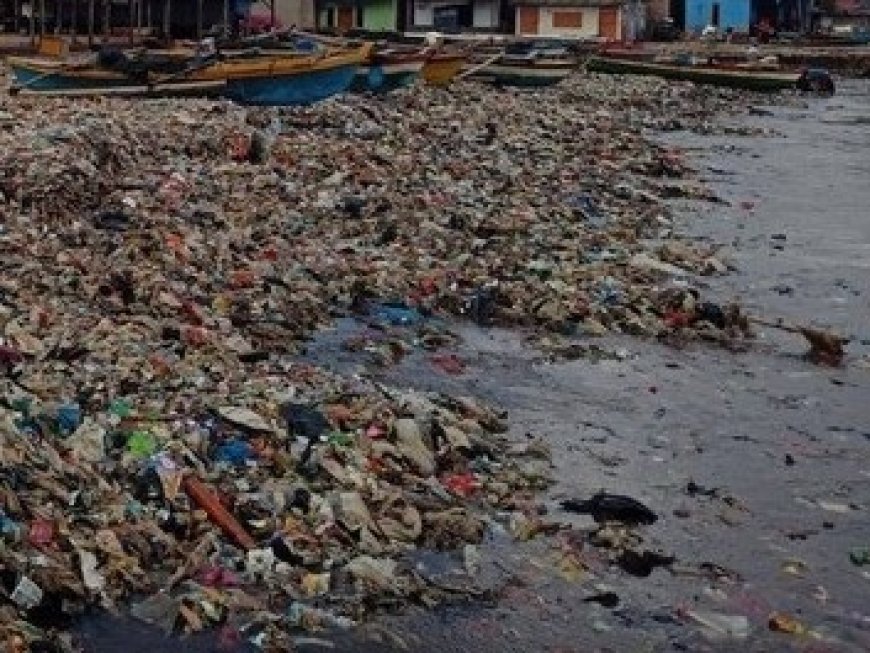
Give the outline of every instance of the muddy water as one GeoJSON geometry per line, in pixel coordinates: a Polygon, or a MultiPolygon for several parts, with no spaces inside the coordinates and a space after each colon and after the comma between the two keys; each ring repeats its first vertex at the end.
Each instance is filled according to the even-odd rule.
{"type": "MultiPolygon", "coordinates": [[[[658,570],[641,579],[609,566],[595,550],[582,551],[583,570],[565,569],[551,543],[544,540],[509,546],[497,522],[483,551],[481,583],[492,589],[489,602],[463,602],[432,612],[411,608],[401,615],[388,615],[357,632],[329,637],[334,651],[539,651],[870,650],[870,575],[849,563],[848,550],[870,542],[870,295],[870,83],[843,83],[837,98],[770,110],[749,120],[781,135],[763,138],[669,135],[668,142],[686,149],[708,181],[731,205],[681,205],[678,228],[688,236],[722,245],[735,271],[729,276],[708,280],[712,297],[737,297],[758,314],[833,327],[851,337],[849,365],[838,371],[813,367],[801,360],[801,340],[766,331],[753,351],[736,354],[699,346],[679,350],[623,337],[595,341],[603,348],[620,352],[622,360],[550,363],[524,345],[519,334],[458,326],[464,341],[457,351],[470,365],[461,377],[445,376],[415,353],[393,368],[372,369],[362,356],[341,352],[340,342],[363,327],[346,321],[311,344],[307,358],[345,372],[365,372],[393,384],[480,395],[509,409],[514,436],[544,436],[553,450],[555,485],[546,498],[553,519],[573,521],[557,507],[562,496],[587,496],[602,488],[640,498],[660,515],[658,523],[643,529],[644,547],[674,555],[685,570],[710,562],[734,572],[730,582],[658,570]],[[677,615],[687,609],[748,618],[750,629],[746,639],[706,634],[677,615]],[[767,623],[772,611],[789,612],[817,633],[814,637],[770,633],[767,623]],[[605,590],[619,595],[619,605],[607,608],[584,600],[605,590]],[[713,496],[689,495],[688,482],[716,491],[713,496]]],[[[84,629],[89,650],[208,650],[208,643],[168,641],[116,623],[93,622],[84,629]]],[[[449,556],[419,561],[428,574],[462,563],[449,556]]],[[[316,643],[299,646],[300,650],[328,650],[316,643]]]]}

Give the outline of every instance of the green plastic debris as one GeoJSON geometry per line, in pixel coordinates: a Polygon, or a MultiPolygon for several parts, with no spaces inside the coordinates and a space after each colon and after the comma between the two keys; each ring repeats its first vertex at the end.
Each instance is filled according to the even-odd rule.
{"type": "Polygon", "coordinates": [[[328,444],[339,446],[350,446],[354,443],[354,439],[352,435],[345,433],[336,431],[330,433],[327,437],[328,444]]]}
{"type": "Polygon", "coordinates": [[[870,547],[865,548],[858,548],[851,550],[849,556],[852,563],[857,566],[870,565],[870,547]]]}
{"type": "Polygon", "coordinates": [[[137,457],[143,458],[153,455],[157,449],[157,443],[153,435],[147,431],[132,431],[128,437],[126,445],[129,452],[137,457]]]}
{"type": "Polygon", "coordinates": [[[30,397],[18,397],[13,399],[10,405],[13,410],[21,413],[25,416],[29,416],[31,411],[31,407],[32,403],[30,397]]]}
{"type": "Polygon", "coordinates": [[[132,406],[127,400],[121,399],[115,399],[110,404],[108,408],[109,412],[121,418],[127,418],[132,412],[132,406]]]}

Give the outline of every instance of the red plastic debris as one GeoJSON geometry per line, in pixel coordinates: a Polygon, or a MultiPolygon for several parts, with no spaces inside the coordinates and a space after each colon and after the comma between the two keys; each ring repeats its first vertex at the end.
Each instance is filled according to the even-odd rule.
{"type": "Polygon", "coordinates": [[[442,485],[452,493],[458,496],[467,497],[482,487],[480,483],[471,473],[458,474],[448,475],[441,479],[442,485]]]}
{"type": "Polygon", "coordinates": [[[690,326],[692,316],[690,314],[683,311],[668,311],[664,317],[664,322],[667,327],[672,328],[681,328],[690,326]]]}
{"type": "Polygon", "coordinates": [[[54,535],[55,531],[53,523],[47,520],[41,519],[36,519],[30,523],[28,534],[28,540],[33,546],[42,547],[50,545],[54,539],[54,535]]]}
{"type": "Polygon", "coordinates": [[[19,351],[12,347],[5,345],[0,345],[0,363],[8,366],[16,364],[23,360],[23,356],[19,351]]]}

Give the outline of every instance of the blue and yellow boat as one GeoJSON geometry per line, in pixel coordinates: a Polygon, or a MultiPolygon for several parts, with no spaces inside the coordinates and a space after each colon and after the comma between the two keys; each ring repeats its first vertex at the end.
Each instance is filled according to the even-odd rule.
{"type": "Polygon", "coordinates": [[[122,66],[109,67],[94,61],[73,62],[41,57],[11,57],[7,61],[15,77],[10,92],[39,95],[134,95],[217,94],[245,104],[270,105],[291,105],[310,104],[347,90],[353,80],[359,65],[369,57],[373,45],[364,44],[356,48],[310,53],[242,53],[231,57],[187,58],[177,62],[181,55],[175,53],[175,71],[164,62],[151,68],[132,59],[122,66]]]}

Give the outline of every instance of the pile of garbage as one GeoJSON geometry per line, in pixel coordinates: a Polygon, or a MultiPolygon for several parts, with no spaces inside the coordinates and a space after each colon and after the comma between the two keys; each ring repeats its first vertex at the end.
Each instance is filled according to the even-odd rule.
{"type": "Polygon", "coordinates": [[[381,607],[411,602],[433,605],[444,599],[445,590],[429,583],[402,556],[419,547],[446,551],[478,544],[496,510],[508,510],[546,486],[548,462],[542,449],[507,447],[505,416],[472,399],[391,390],[359,380],[346,380],[302,364],[266,369],[242,384],[212,393],[199,407],[172,408],[159,397],[114,398],[107,407],[95,402],[50,404],[6,381],[2,414],[2,590],[10,602],[4,608],[3,640],[33,645],[93,604],[115,612],[132,600],[131,615],[167,630],[195,632],[215,624],[262,645],[278,646],[293,628],[348,627],[381,607]]]}
{"type": "MultiPolygon", "coordinates": [[[[131,602],[134,616],[167,629],[196,631],[218,622],[229,633],[278,647],[288,626],[348,625],[390,602],[436,603],[443,592],[402,564],[402,554],[418,547],[453,548],[478,543],[494,509],[507,509],[547,483],[538,449],[515,456],[502,439],[504,417],[473,400],[395,391],[293,362],[305,338],[340,315],[376,316],[394,324],[421,324],[434,315],[562,333],[655,335],[668,330],[738,338],[743,322],[687,289],[693,276],[726,271],[716,252],[674,240],[664,200],[675,197],[710,198],[678,152],[651,144],[643,129],[709,128],[712,116],[739,107],[739,95],[652,80],[578,77],[557,89],[520,94],[464,83],[451,90],[415,89],[384,98],[344,97],[307,109],[251,110],[220,101],[4,99],[0,104],[0,249],[5,273],[0,280],[0,439],[0,511],[4,641],[20,649],[47,638],[90,605],[116,610],[131,602]]],[[[453,336],[436,329],[425,334],[433,351],[453,336]]],[[[460,362],[441,356],[436,364],[455,371],[460,362]]]]}

